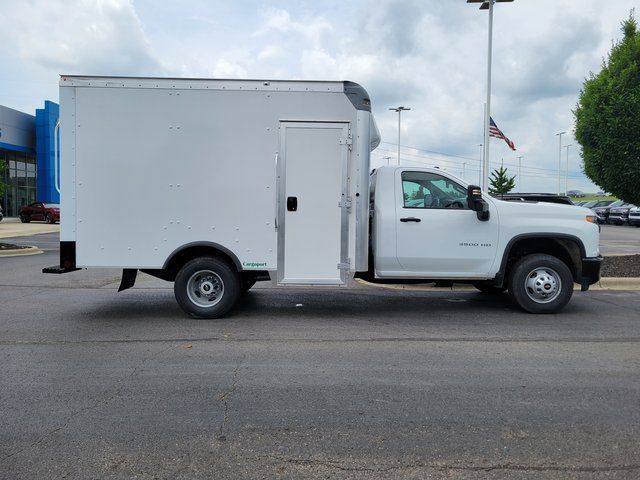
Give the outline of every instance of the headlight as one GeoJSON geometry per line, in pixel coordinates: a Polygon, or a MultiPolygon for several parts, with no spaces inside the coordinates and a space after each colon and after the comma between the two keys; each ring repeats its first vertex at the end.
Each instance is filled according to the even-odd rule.
{"type": "Polygon", "coordinates": [[[592,223],[597,224],[597,216],[595,215],[587,215],[586,217],[586,221],[592,223]]]}

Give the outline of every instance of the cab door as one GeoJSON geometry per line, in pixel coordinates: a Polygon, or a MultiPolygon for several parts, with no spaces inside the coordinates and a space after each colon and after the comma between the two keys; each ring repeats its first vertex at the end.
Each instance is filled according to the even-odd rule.
{"type": "Polygon", "coordinates": [[[494,206],[490,203],[490,217],[488,221],[479,221],[476,212],[468,207],[466,188],[444,174],[410,169],[397,169],[395,176],[396,220],[396,252],[398,262],[409,277],[428,278],[486,278],[494,261],[497,250],[498,230],[498,219],[494,206]]]}

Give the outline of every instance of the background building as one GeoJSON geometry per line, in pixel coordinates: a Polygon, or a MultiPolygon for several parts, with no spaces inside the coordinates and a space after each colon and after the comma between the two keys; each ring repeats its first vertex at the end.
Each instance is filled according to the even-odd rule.
{"type": "Polygon", "coordinates": [[[17,216],[20,207],[36,201],[48,203],[59,203],[59,195],[54,186],[54,134],[59,112],[58,104],[45,100],[44,108],[36,110],[35,116],[0,105],[0,158],[7,166],[2,174],[6,190],[0,200],[5,216],[17,216]]]}

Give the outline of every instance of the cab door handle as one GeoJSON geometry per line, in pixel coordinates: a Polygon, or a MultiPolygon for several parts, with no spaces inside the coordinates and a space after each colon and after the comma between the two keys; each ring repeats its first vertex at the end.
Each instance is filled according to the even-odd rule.
{"type": "Polygon", "coordinates": [[[402,222],[421,222],[421,220],[420,218],[412,217],[406,217],[399,220],[402,222]]]}

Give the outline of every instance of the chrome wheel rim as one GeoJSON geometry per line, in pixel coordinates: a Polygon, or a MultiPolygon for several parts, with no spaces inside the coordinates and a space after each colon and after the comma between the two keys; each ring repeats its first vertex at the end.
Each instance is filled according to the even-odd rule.
{"type": "Polygon", "coordinates": [[[525,291],[530,299],[537,303],[544,304],[554,301],[560,294],[562,287],[561,279],[558,273],[553,269],[545,267],[539,267],[530,272],[525,279],[525,291]]]}
{"type": "Polygon", "coordinates": [[[189,279],[187,283],[187,293],[191,302],[199,307],[208,308],[215,306],[222,300],[224,293],[224,284],[220,276],[216,273],[210,270],[203,270],[194,273],[189,279]]]}

